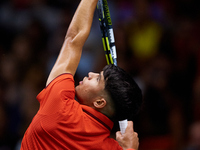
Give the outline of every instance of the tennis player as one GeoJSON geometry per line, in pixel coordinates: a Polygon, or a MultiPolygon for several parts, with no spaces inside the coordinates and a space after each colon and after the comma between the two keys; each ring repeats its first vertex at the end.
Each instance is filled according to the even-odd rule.
{"type": "Polygon", "coordinates": [[[119,132],[116,133],[117,141],[109,137],[113,124],[113,120],[120,120],[129,118],[138,111],[142,100],[141,91],[137,85],[129,75],[117,66],[109,65],[104,68],[102,72],[98,73],[89,72],[87,77],[84,78],[76,88],[74,85],[74,78],[73,78],[80,60],[83,46],[89,35],[93,19],[93,15],[97,5],[98,0],[81,0],[68,29],[62,48],[55,64],[51,71],[47,81],[46,86],[36,97],[40,104],[40,107],[24,135],[21,146],[21,150],[49,150],[53,149],[62,150],[111,150],[133,149],[137,150],[139,145],[137,133],[133,129],[133,122],[129,120],[127,130],[123,135],[119,132]],[[77,102],[75,99],[75,93],[78,100],[77,102]]]}

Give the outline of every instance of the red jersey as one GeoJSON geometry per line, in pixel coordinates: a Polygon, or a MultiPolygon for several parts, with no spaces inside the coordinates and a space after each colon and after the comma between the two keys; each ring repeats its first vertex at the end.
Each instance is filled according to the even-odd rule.
{"type": "Polygon", "coordinates": [[[116,150],[122,150],[122,147],[119,146],[118,142],[111,138],[109,138],[111,130],[113,126],[113,122],[108,118],[106,116],[90,107],[83,105],[79,104],[75,99],[75,93],[74,80],[72,74],[62,74],[56,78],[44,89],[38,94],[37,98],[40,104],[40,108],[29,126],[23,138],[21,146],[21,150],[49,150],[53,149],[62,150],[107,150],[111,149],[116,150]]]}

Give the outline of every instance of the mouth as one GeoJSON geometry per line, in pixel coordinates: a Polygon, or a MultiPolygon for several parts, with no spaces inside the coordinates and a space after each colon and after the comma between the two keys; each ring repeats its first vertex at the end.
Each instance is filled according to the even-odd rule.
{"type": "Polygon", "coordinates": [[[82,85],[84,81],[85,80],[89,77],[84,77],[82,81],[79,82],[79,85],[82,85]]]}

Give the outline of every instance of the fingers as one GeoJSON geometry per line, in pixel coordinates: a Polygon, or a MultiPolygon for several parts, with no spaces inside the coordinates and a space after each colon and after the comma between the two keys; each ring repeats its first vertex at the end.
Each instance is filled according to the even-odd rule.
{"type": "Polygon", "coordinates": [[[120,131],[117,131],[116,134],[117,135],[119,136],[122,135],[120,131]]]}
{"type": "Polygon", "coordinates": [[[128,125],[133,127],[133,121],[128,121],[128,125]]]}
{"type": "Polygon", "coordinates": [[[123,138],[122,137],[122,135],[120,131],[117,131],[116,134],[116,140],[123,138]]]}
{"type": "Polygon", "coordinates": [[[132,121],[128,121],[128,124],[125,132],[122,136],[122,133],[119,131],[116,132],[116,139],[121,147],[124,149],[126,149],[130,148],[135,149],[137,150],[139,146],[139,142],[138,133],[134,131],[133,127],[133,123],[132,121]]]}
{"type": "MultiPolygon", "coordinates": [[[[133,124],[133,122],[132,121],[128,121],[128,123],[125,133],[126,134],[134,133],[133,124]]],[[[117,131],[116,134],[116,139],[124,137],[123,136],[122,134],[121,131],[117,131]]],[[[136,133],[136,132],[135,131],[135,133],[136,133]]]]}
{"type": "Polygon", "coordinates": [[[133,126],[133,122],[132,121],[128,121],[128,124],[126,130],[133,132],[132,131],[134,132],[133,126]]]}
{"type": "MultiPolygon", "coordinates": [[[[134,132],[133,126],[133,122],[132,121],[128,121],[128,123],[127,127],[125,131],[125,133],[132,132],[134,132]]],[[[116,131],[116,136],[122,136],[122,134],[119,130],[117,133],[116,131]]]]}
{"type": "Polygon", "coordinates": [[[136,132],[134,132],[135,136],[138,137],[138,133],[136,132]]]}

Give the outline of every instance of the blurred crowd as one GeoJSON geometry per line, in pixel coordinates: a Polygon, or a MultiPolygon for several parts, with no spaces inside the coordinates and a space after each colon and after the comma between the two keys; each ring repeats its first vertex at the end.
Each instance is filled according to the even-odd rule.
{"type": "MultiPolygon", "coordinates": [[[[200,5],[198,0],[108,0],[113,25],[118,57],[118,66],[130,73],[142,89],[144,100],[144,104],[141,112],[138,116],[134,118],[134,126],[139,135],[140,141],[140,150],[200,150],[200,27],[200,5]]],[[[39,107],[39,103],[36,99],[37,95],[45,86],[48,75],[58,55],[60,49],[64,40],[67,29],[77,6],[80,0],[1,0],[0,3],[0,150],[19,150],[22,137],[39,107]]],[[[90,35],[83,48],[83,54],[77,72],[75,76],[76,84],[90,71],[97,72],[101,71],[106,62],[103,50],[97,12],[95,12],[93,24],[90,35]]]]}

